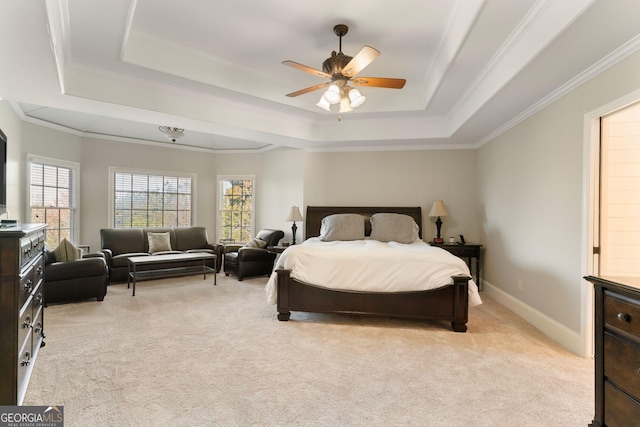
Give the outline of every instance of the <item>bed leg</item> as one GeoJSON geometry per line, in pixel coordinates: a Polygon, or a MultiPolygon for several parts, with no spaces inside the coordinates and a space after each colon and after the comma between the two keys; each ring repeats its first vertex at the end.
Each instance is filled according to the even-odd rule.
{"type": "Polygon", "coordinates": [[[452,329],[456,332],[466,332],[467,328],[466,324],[468,320],[468,282],[472,277],[461,275],[457,276],[452,276],[454,283],[454,316],[451,322],[452,329]]]}
{"type": "Polygon", "coordinates": [[[290,312],[281,312],[279,313],[278,313],[277,317],[279,321],[288,321],[290,318],[290,312]]]}
{"type": "Polygon", "coordinates": [[[290,318],[289,302],[290,270],[280,269],[276,270],[277,276],[278,295],[277,296],[277,309],[278,313],[277,317],[279,321],[288,321],[290,318]]]}
{"type": "Polygon", "coordinates": [[[458,332],[465,332],[467,331],[467,327],[466,323],[459,323],[455,321],[452,321],[451,324],[453,331],[458,332]]]}

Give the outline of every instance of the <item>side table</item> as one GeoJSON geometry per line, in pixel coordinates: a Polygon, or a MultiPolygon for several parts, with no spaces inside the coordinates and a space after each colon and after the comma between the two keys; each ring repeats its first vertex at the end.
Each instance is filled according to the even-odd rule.
{"type": "Polygon", "coordinates": [[[274,253],[279,254],[289,247],[290,246],[268,246],[267,249],[270,253],[274,253]]]}
{"type": "Polygon", "coordinates": [[[482,245],[470,243],[461,244],[447,243],[438,243],[428,242],[432,246],[439,247],[446,250],[456,256],[462,258],[466,258],[469,269],[472,270],[472,259],[475,259],[475,278],[474,278],[479,290],[482,290],[482,286],[480,274],[481,250],[482,245]]]}

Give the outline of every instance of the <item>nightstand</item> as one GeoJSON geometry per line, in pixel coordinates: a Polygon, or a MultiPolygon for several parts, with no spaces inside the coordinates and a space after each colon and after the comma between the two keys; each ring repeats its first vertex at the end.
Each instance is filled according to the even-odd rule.
{"type": "Polygon", "coordinates": [[[430,245],[442,248],[456,256],[462,258],[466,258],[469,269],[472,270],[472,259],[475,259],[475,281],[479,290],[482,290],[482,286],[480,274],[481,249],[482,245],[470,243],[461,244],[447,243],[437,243],[429,242],[430,245]]]}
{"type": "Polygon", "coordinates": [[[270,253],[274,253],[279,254],[289,247],[290,246],[269,246],[266,248],[270,253]]]}

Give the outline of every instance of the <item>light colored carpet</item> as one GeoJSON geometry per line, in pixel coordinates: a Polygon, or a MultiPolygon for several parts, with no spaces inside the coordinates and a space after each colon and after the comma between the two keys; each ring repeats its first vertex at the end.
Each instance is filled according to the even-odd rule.
{"type": "Polygon", "coordinates": [[[593,417],[593,360],[580,358],[560,348],[528,324],[483,294],[484,305],[471,308],[468,333],[452,333],[447,322],[428,323],[396,319],[293,313],[290,322],[278,322],[274,306],[266,305],[264,286],[266,278],[247,279],[243,282],[219,275],[217,286],[199,276],[139,282],[135,298],[125,285],[111,285],[104,302],[90,301],[49,306],[45,313],[46,345],[39,354],[24,405],[64,405],[66,426],[506,426],[585,426],[593,417]]]}

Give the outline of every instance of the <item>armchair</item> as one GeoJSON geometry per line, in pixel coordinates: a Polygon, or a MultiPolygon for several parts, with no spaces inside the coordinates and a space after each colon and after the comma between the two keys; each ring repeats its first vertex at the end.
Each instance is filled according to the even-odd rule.
{"type": "Polygon", "coordinates": [[[276,255],[275,253],[271,253],[265,248],[269,246],[276,246],[281,239],[284,238],[284,232],[280,230],[264,229],[258,232],[256,238],[267,243],[264,248],[252,247],[237,245],[225,245],[224,262],[224,271],[226,276],[232,274],[236,275],[240,282],[246,277],[265,275],[270,275],[272,271],[276,255]]]}
{"type": "Polygon", "coordinates": [[[57,262],[53,253],[47,250],[45,254],[45,277],[44,296],[45,305],[49,303],[83,299],[95,298],[99,301],[103,301],[107,292],[108,270],[104,255],[100,253],[86,254],[83,258],[72,261],[57,262]]]}

